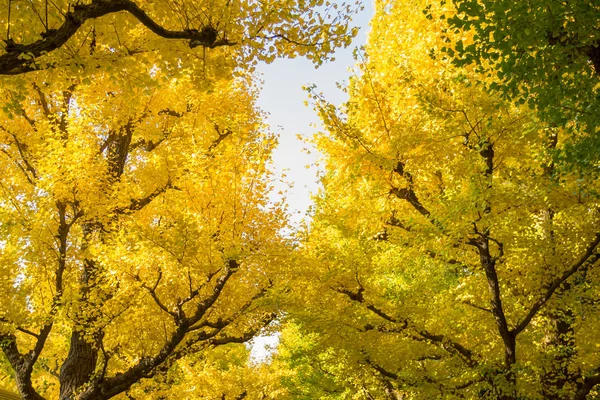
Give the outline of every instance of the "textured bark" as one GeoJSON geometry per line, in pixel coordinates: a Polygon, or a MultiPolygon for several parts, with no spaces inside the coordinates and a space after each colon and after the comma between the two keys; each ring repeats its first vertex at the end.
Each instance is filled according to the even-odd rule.
{"type": "MultiPolygon", "coordinates": [[[[103,332],[93,328],[98,316],[97,311],[101,305],[90,303],[90,294],[95,288],[99,271],[96,262],[92,259],[86,259],[80,281],[80,293],[82,300],[82,305],[76,318],[79,328],[74,328],[71,334],[69,352],[60,370],[60,400],[73,400],[77,394],[83,390],[85,385],[95,385],[92,379],[97,365],[103,332]]],[[[129,120],[118,133],[111,133],[103,146],[106,150],[109,168],[109,175],[113,181],[120,179],[125,167],[136,122],[129,120]]],[[[97,233],[102,234],[106,230],[102,223],[96,222],[90,222],[83,225],[85,240],[81,249],[82,254],[87,249],[89,237],[97,233]]],[[[124,211],[116,212],[117,216],[124,211]]]]}
{"type": "Polygon", "coordinates": [[[44,397],[38,394],[33,387],[31,377],[31,371],[17,370],[15,372],[15,376],[18,390],[22,399],[27,400],[44,400],[44,397]]]}
{"type": "Polygon", "coordinates": [[[98,357],[98,351],[89,340],[86,341],[83,333],[78,331],[74,331],[71,336],[69,352],[60,370],[60,400],[72,400],[79,389],[84,385],[89,382],[95,370],[98,357]]]}
{"type": "Polygon", "coordinates": [[[12,334],[0,334],[0,346],[14,371],[17,388],[22,398],[26,400],[43,400],[43,397],[36,392],[32,385],[31,376],[33,364],[30,361],[29,357],[20,353],[16,341],[16,337],[12,334]]]}

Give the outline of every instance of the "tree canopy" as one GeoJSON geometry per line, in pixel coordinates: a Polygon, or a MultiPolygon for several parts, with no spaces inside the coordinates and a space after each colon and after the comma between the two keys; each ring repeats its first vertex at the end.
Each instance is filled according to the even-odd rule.
{"type": "MultiPolygon", "coordinates": [[[[597,306],[599,243],[598,181],[556,170],[554,154],[569,145],[578,126],[563,127],[545,121],[528,103],[515,103],[487,90],[493,79],[486,70],[446,57],[448,43],[460,43],[463,31],[453,31],[442,17],[452,9],[422,1],[381,2],[374,16],[366,54],[359,54],[360,72],[348,85],[349,101],[337,108],[311,88],[312,97],[327,131],[315,139],[326,160],[323,188],[303,247],[305,287],[294,303],[312,305],[296,314],[310,338],[337,355],[335,363],[324,363],[330,375],[312,371],[338,389],[337,399],[347,390],[362,393],[361,398],[399,398],[584,399],[600,381],[596,332],[599,319],[597,306]]],[[[317,352],[312,365],[318,365],[323,353],[317,352]]],[[[314,384],[327,387],[320,379],[314,384]]]]}
{"type": "Polygon", "coordinates": [[[15,374],[19,391],[27,398],[39,398],[35,386],[52,395],[58,377],[61,398],[70,398],[85,387],[77,398],[109,398],[126,390],[143,377],[151,377],[185,355],[218,344],[245,341],[274,317],[271,311],[259,307],[260,299],[274,283],[273,273],[285,243],[278,233],[284,222],[281,206],[267,204],[268,182],[266,163],[276,139],[264,132],[259,113],[253,109],[252,90],[243,80],[214,82],[210,93],[196,90],[189,80],[181,79],[167,87],[137,90],[135,103],[130,103],[130,90],[121,91],[131,77],[95,76],[95,82],[64,87],[34,83],[22,102],[23,108],[4,118],[2,125],[4,163],[2,177],[3,301],[6,307],[1,318],[11,329],[2,334],[4,352],[15,374]]]}
{"type": "Polygon", "coordinates": [[[546,123],[570,130],[570,142],[556,158],[569,168],[577,167],[597,166],[600,141],[599,127],[600,67],[600,5],[595,1],[551,1],[525,2],[510,0],[483,2],[467,0],[453,1],[453,7],[445,13],[435,17],[447,18],[450,30],[456,29],[462,32],[463,36],[444,49],[453,58],[456,65],[475,64],[479,70],[486,73],[488,87],[514,101],[521,103],[527,102],[546,123]]]}
{"type": "Polygon", "coordinates": [[[285,205],[268,200],[271,188],[270,155],[277,141],[264,124],[261,111],[254,106],[257,91],[251,69],[258,60],[269,62],[276,57],[304,55],[319,65],[336,47],[348,44],[352,36],[349,26],[351,6],[318,2],[140,2],[125,1],[57,2],[19,2],[9,0],[3,3],[2,23],[5,47],[0,52],[0,74],[18,77],[4,77],[0,122],[2,162],[1,194],[2,302],[0,341],[3,352],[2,368],[23,398],[96,399],[164,392],[174,385],[173,376],[218,346],[247,342],[274,319],[278,310],[268,299],[279,287],[279,272],[285,269],[290,247],[281,233],[286,224],[285,205]]]}
{"type": "Polygon", "coordinates": [[[589,400],[600,398],[600,269],[600,183],[598,176],[598,5],[589,1],[561,2],[377,0],[367,47],[355,50],[357,69],[346,86],[347,102],[334,105],[314,86],[307,87],[308,98],[321,119],[323,132],[311,139],[321,153],[323,171],[312,214],[301,227],[289,227],[287,203],[272,196],[276,176],[269,165],[277,142],[256,102],[260,87],[253,70],[257,62],[271,62],[277,57],[307,56],[316,66],[332,58],[334,49],[350,44],[352,12],[361,5],[303,1],[169,1],[94,0],[79,3],[5,0],[0,16],[5,46],[0,52],[0,158],[0,388],[18,392],[23,399],[392,399],[589,400]],[[252,360],[247,343],[261,333],[278,336],[279,346],[262,361],[252,360]]]}
{"type": "Polygon", "coordinates": [[[4,48],[0,52],[0,75],[11,75],[67,65],[74,71],[85,68],[117,66],[123,57],[126,63],[138,63],[142,60],[151,64],[164,57],[169,62],[176,62],[183,54],[203,58],[196,48],[211,49],[222,48],[227,57],[252,63],[258,60],[270,61],[279,56],[293,57],[297,55],[305,56],[317,63],[322,63],[336,47],[349,44],[356,31],[349,27],[350,15],[359,6],[351,4],[316,1],[210,1],[168,0],[135,2],[131,0],[94,0],[81,2],[38,0],[27,1],[3,0],[0,18],[0,36],[4,37],[4,48]]]}

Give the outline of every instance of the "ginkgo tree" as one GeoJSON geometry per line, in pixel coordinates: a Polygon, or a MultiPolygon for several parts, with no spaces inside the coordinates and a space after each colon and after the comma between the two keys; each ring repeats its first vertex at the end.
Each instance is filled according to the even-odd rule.
{"type": "Polygon", "coordinates": [[[2,91],[5,109],[0,116],[2,167],[0,205],[1,286],[0,342],[7,374],[14,376],[16,387],[24,399],[107,399],[126,392],[142,380],[166,375],[180,359],[217,346],[247,341],[274,318],[276,310],[265,303],[269,290],[277,286],[277,271],[285,265],[286,243],[279,233],[285,223],[284,207],[268,201],[270,186],[268,160],[277,139],[267,131],[253,102],[256,92],[250,77],[216,79],[199,88],[192,76],[169,79],[169,71],[154,68],[141,75],[125,70],[115,74],[96,73],[92,79],[73,78],[69,84],[32,79],[27,86],[2,91]]]}
{"type": "MultiPolygon", "coordinates": [[[[574,130],[541,122],[533,108],[504,101],[486,91],[487,75],[471,65],[455,66],[442,48],[461,39],[464,32],[452,30],[440,16],[451,12],[451,7],[416,1],[378,1],[366,53],[359,53],[360,74],[352,78],[348,89],[350,100],[340,108],[332,105],[313,89],[310,93],[328,132],[315,138],[326,160],[322,194],[317,197],[313,221],[305,234],[298,279],[309,277],[294,303],[306,305],[291,312],[307,332],[318,332],[320,347],[340,355],[322,369],[333,372],[344,364],[354,365],[354,372],[346,365],[344,375],[355,379],[337,380],[336,385],[367,389],[376,398],[586,399],[597,395],[600,382],[600,355],[597,348],[600,241],[599,181],[572,175],[556,168],[552,154],[569,143],[574,130]]],[[[366,391],[358,397],[370,398],[366,391]]]]}
{"type": "Polygon", "coordinates": [[[4,40],[4,47],[0,51],[0,75],[16,75],[47,68],[68,67],[72,72],[81,73],[82,69],[99,67],[107,69],[118,68],[121,64],[152,63],[163,58],[173,63],[193,64],[190,59],[204,58],[207,50],[221,49],[228,59],[242,60],[248,67],[258,60],[271,61],[276,57],[306,56],[317,64],[327,60],[332,50],[340,46],[348,46],[357,29],[349,26],[351,14],[361,6],[358,2],[349,4],[317,0],[305,1],[239,1],[223,0],[213,1],[170,0],[150,1],[116,0],[93,0],[72,2],[68,0],[35,0],[26,2],[3,0],[0,4],[0,35],[4,40]]]}
{"type": "Polygon", "coordinates": [[[453,57],[455,65],[472,64],[488,75],[487,84],[488,88],[514,101],[527,102],[538,111],[538,115],[549,124],[570,129],[570,145],[558,154],[558,159],[566,158],[567,163],[562,163],[595,173],[598,165],[600,100],[600,4],[596,1],[538,1],[534,3],[511,0],[489,2],[483,1],[459,0],[453,1],[446,13],[435,15],[449,20],[449,29],[459,29],[463,34],[448,42],[444,50],[453,57]]]}
{"type": "MultiPolygon", "coordinates": [[[[170,378],[192,365],[224,344],[246,342],[275,318],[276,310],[267,299],[277,288],[280,273],[290,251],[280,232],[285,225],[284,206],[269,201],[270,175],[267,164],[277,138],[269,134],[254,103],[256,92],[251,72],[258,61],[270,62],[277,57],[305,56],[318,65],[329,58],[335,48],[348,45],[356,30],[349,26],[351,15],[361,5],[311,1],[141,1],[119,0],[5,2],[0,3],[0,73],[3,83],[0,123],[2,169],[0,207],[1,284],[0,337],[2,376],[14,378],[14,386],[3,379],[2,385],[17,390],[23,398],[97,399],[125,396],[159,397],[173,388],[170,378]]],[[[236,356],[225,349],[221,354],[235,362],[236,356]]]]}

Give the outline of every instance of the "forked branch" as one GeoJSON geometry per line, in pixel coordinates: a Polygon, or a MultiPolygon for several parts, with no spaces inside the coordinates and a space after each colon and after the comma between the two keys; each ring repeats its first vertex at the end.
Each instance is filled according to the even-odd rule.
{"type": "Polygon", "coordinates": [[[167,29],[159,24],[135,3],[130,0],[94,0],[88,4],[76,4],[72,11],[68,11],[62,24],[58,29],[52,29],[45,32],[42,38],[32,43],[26,44],[16,43],[12,40],[6,42],[5,54],[0,55],[0,75],[15,75],[39,69],[31,60],[52,52],[62,47],[72,37],[76,34],[86,21],[123,11],[128,13],[134,17],[151,31],[157,35],[166,39],[174,39],[187,40],[191,49],[200,46],[207,48],[213,48],[221,46],[231,46],[237,44],[226,39],[219,39],[217,30],[207,25],[201,29],[171,30],[167,29]],[[28,57],[23,57],[24,53],[28,57]]]}

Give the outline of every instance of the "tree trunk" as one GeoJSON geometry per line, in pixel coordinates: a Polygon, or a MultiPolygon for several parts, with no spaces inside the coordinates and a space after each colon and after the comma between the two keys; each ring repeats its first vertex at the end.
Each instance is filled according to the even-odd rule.
{"type": "Polygon", "coordinates": [[[74,396],[81,387],[89,382],[95,370],[98,357],[98,350],[94,344],[90,340],[86,340],[84,334],[79,331],[73,331],[71,338],[70,347],[68,355],[60,370],[60,400],[74,400],[74,396]]]}
{"type": "Polygon", "coordinates": [[[571,310],[558,308],[548,313],[550,321],[546,338],[546,352],[549,365],[542,378],[542,392],[544,399],[553,400],[565,400],[571,398],[572,389],[568,386],[575,382],[578,376],[568,369],[576,352],[572,325],[573,313],[571,310]]]}

